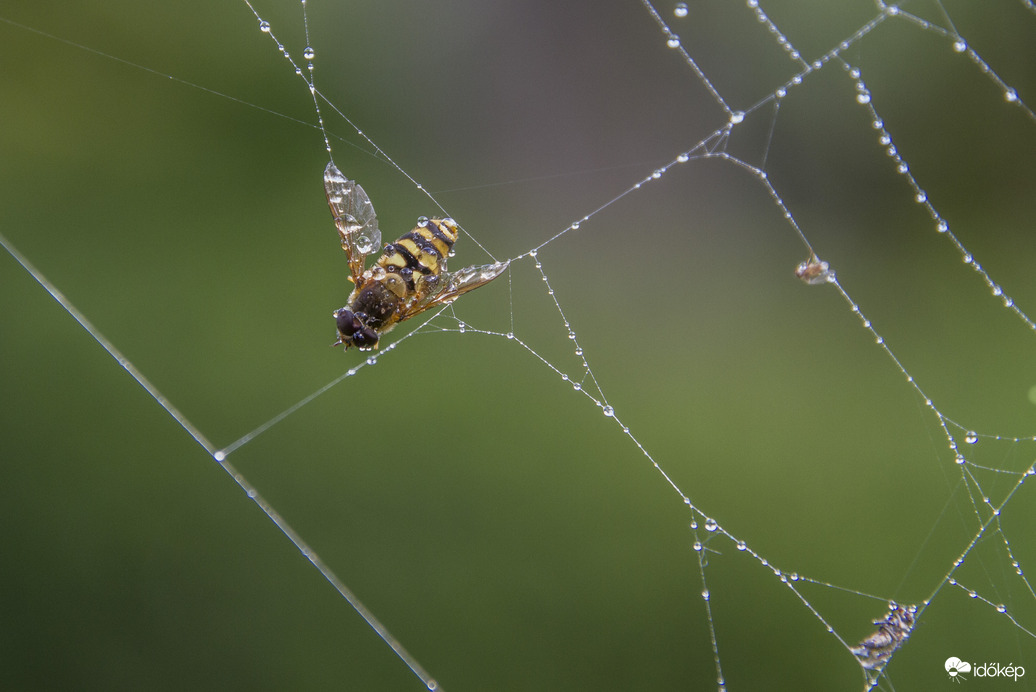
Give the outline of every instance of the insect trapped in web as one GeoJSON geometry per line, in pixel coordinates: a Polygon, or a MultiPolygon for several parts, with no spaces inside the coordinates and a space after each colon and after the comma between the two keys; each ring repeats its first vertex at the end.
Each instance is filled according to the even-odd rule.
{"type": "Polygon", "coordinates": [[[381,235],[373,206],[362,187],[344,176],[333,163],[329,163],[324,172],[325,192],[343,247],[347,255],[354,288],[345,306],[334,312],[339,337],[333,345],[355,346],[362,351],[377,348],[380,338],[397,324],[434,307],[451,303],[458,297],[493,280],[507,268],[508,262],[471,266],[452,273],[445,271],[449,254],[458,237],[458,226],[452,219],[419,217],[416,227],[392,243],[386,244],[380,257],[370,269],[365,269],[366,256],[380,244],[381,235]]]}

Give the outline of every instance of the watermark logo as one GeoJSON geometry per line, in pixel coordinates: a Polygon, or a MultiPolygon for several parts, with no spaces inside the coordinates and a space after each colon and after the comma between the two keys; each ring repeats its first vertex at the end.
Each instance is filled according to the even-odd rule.
{"type": "Polygon", "coordinates": [[[950,679],[956,682],[966,679],[965,674],[973,672],[971,664],[956,657],[951,657],[945,660],[944,667],[950,679]]]}
{"type": "Polygon", "coordinates": [[[1016,682],[1025,675],[1025,668],[1021,666],[1015,666],[1012,662],[1005,665],[996,662],[980,663],[970,663],[957,657],[948,657],[944,663],[944,668],[950,680],[958,683],[969,679],[969,675],[973,678],[988,678],[1011,679],[1016,682]]]}

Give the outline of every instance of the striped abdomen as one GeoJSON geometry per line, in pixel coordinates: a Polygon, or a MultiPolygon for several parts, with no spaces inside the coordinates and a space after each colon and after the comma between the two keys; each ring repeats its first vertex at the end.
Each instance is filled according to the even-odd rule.
{"type": "Polygon", "coordinates": [[[393,243],[385,246],[384,251],[377,261],[377,265],[381,267],[388,273],[398,275],[406,289],[394,281],[389,280],[389,286],[401,299],[407,293],[422,295],[434,290],[445,265],[445,260],[458,236],[456,223],[451,219],[434,219],[421,219],[416,227],[393,243]]]}

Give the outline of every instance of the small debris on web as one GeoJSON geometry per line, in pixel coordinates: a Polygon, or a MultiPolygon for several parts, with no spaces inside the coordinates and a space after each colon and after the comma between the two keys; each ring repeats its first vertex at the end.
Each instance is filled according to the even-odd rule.
{"type": "Polygon", "coordinates": [[[795,275],[805,283],[811,285],[818,285],[835,281],[835,272],[830,268],[828,263],[819,259],[816,255],[811,255],[809,259],[799,264],[795,271],[795,275]]]}

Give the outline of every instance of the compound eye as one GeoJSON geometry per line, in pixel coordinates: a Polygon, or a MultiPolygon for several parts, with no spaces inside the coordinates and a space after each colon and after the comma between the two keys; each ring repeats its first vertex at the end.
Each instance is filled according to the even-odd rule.
{"type": "Polygon", "coordinates": [[[362,350],[369,350],[374,348],[378,345],[379,338],[378,334],[372,329],[368,327],[364,327],[352,335],[352,341],[355,346],[362,350]]]}
{"type": "Polygon", "coordinates": [[[352,312],[344,308],[337,310],[334,314],[338,331],[345,337],[351,337],[363,326],[352,312]]]}

